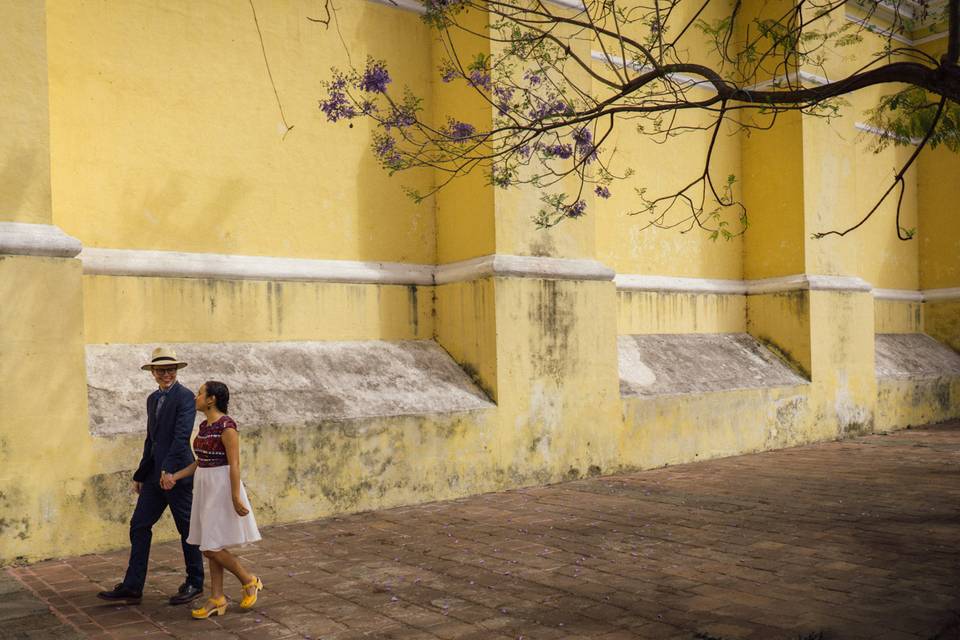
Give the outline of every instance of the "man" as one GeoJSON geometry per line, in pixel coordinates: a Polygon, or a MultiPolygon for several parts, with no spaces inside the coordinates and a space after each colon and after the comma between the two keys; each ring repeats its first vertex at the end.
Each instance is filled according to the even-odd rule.
{"type": "Polygon", "coordinates": [[[190,442],[196,414],[194,394],[177,382],[177,371],[188,364],[178,360],[173,350],[159,347],[154,350],[150,361],[140,368],[151,371],[160,388],[147,398],[147,430],[141,462],[133,476],[134,490],[139,496],[130,524],[131,551],[127,570],[123,581],[111,590],[99,592],[98,597],[111,601],[135,604],[140,602],[146,578],[153,527],[168,505],[180,536],[187,573],[186,580],[169,600],[172,606],[189,602],[202,595],[204,575],[202,557],[198,546],[187,544],[192,504],[192,478],[180,479],[169,491],[162,488],[161,479],[173,481],[170,475],[195,461],[190,442]]]}

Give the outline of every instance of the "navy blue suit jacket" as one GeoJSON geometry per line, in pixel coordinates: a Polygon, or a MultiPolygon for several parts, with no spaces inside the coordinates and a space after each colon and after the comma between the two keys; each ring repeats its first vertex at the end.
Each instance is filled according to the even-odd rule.
{"type": "MultiPolygon", "coordinates": [[[[158,389],[147,398],[147,430],[142,457],[137,469],[132,479],[139,482],[159,481],[161,470],[173,473],[193,463],[195,459],[190,442],[196,414],[194,394],[177,381],[170,389],[158,416],[155,408],[161,394],[158,389]]],[[[192,485],[192,477],[182,479],[178,484],[192,485]]]]}

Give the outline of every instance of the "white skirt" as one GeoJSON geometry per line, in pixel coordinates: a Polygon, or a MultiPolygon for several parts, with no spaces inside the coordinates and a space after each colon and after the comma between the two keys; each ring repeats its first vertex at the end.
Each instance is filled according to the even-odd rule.
{"type": "Polygon", "coordinates": [[[189,534],[187,540],[188,544],[198,545],[202,551],[217,551],[227,547],[236,546],[258,541],[261,537],[242,482],[240,488],[241,499],[249,511],[246,516],[239,516],[234,509],[229,471],[229,464],[216,467],[197,467],[194,477],[192,507],[189,534]]]}

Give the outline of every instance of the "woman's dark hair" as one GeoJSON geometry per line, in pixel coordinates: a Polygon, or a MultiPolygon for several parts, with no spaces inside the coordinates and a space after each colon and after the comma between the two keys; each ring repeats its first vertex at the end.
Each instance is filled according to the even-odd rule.
{"type": "Polygon", "coordinates": [[[229,402],[229,391],[226,385],[222,382],[210,380],[204,383],[205,391],[207,397],[213,396],[216,400],[215,405],[220,412],[227,413],[229,402]]]}

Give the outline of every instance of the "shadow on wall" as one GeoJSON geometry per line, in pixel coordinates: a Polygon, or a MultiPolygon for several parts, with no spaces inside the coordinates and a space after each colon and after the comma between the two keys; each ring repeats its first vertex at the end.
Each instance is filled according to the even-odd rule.
{"type": "Polygon", "coordinates": [[[4,150],[3,154],[5,161],[0,173],[0,211],[7,213],[21,211],[26,200],[28,187],[34,183],[34,176],[37,172],[40,165],[38,161],[39,149],[34,149],[19,147],[14,149],[4,150]]]}
{"type": "MultiPolygon", "coordinates": [[[[435,264],[437,260],[436,215],[434,197],[416,204],[404,191],[405,186],[427,192],[433,185],[432,171],[414,170],[391,175],[380,163],[371,149],[376,129],[359,119],[351,130],[351,141],[363,149],[355,168],[354,194],[344,193],[343,201],[356,203],[356,210],[350,213],[355,216],[356,259],[364,261],[379,261],[421,264],[435,264]]],[[[430,339],[434,333],[433,326],[420,326],[421,322],[433,316],[433,287],[406,285],[405,304],[409,336],[430,339]]],[[[364,2],[357,24],[361,25],[382,22],[384,11],[389,11],[392,20],[420,23],[418,14],[364,2]]],[[[399,39],[390,38],[384,42],[371,41],[369,53],[375,59],[386,59],[389,67],[401,51],[397,46],[399,39]]],[[[400,305],[384,305],[378,290],[377,305],[379,309],[381,335],[389,335],[397,329],[399,319],[391,316],[400,305]]],[[[394,73],[391,89],[398,91],[412,79],[394,73]]],[[[423,58],[427,66],[426,75],[432,74],[432,60],[429,54],[423,58]]],[[[360,66],[365,62],[354,55],[353,64],[360,66]]],[[[342,215],[336,211],[326,211],[324,215],[342,215]]],[[[324,126],[343,126],[341,122],[335,125],[324,122],[324,126]]]]}

